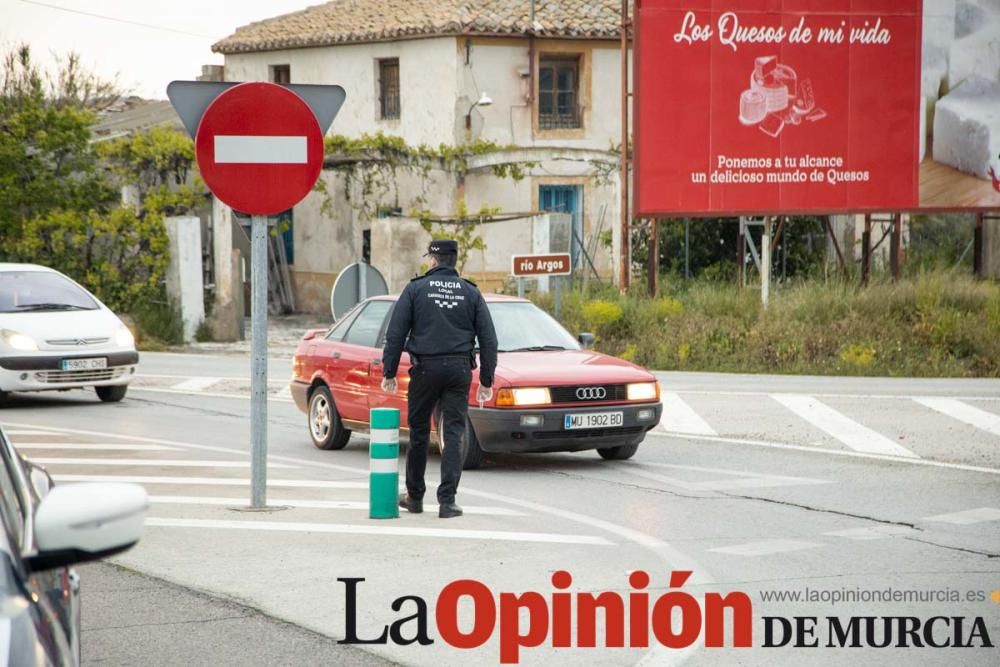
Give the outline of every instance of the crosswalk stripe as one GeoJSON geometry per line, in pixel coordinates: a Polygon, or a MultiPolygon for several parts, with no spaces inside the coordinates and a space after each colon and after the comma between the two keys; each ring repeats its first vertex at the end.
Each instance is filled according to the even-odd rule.
{"type": "Polygon", "coordinates": [[[951,398],[927,397],[916,397],[912,399],[918,403],[952,418],[963,422],[1000,437],[1000,416],[990,412],[969,405],[959,400],[951,398]]]}
{"type": "Polygon", "coordinates": [[[34,442],[30,443],[14,443],[16,450],[51,450],[66,449],[86,451],[179,451],[178,448],[160,445],[130,444],[106,444],[49,442],[43,443],[34,442]]]}
{"type": "Polygon", "coordinates": [[[970,510],[932,516],[923,518],[922,521],[951,523],[958,525],[968,525],[985,522],[996,521],[1000,521],[1000,509],[984,507],[970,510]]]}
{"type": "Polygon", "coordinates": [[[644,463],[619,466],[618,470],[633,475],[665,483],[669,485],[692,491],[714,491],[822,484],[832,483],[828,480],[775,475],[693,466],[644,462],[644,463]],[[641,469],[648,466],[683,471],[691,471],[723,476],[723,478],[701,481],[692,481],[680,479],[641,469]]]}
{"type": "MultiPolygon", "coordinates": [[[[195,485],[228,486],[250,486],[250,479],[209,477],[144,476],[119,475],[52,474],[53,479],[58,482],[81,482],[85,483],[100,482],[114,482],[146,484],[195,485]]],[[[368,489],[368,482],[329,481],[323,480],[282,480],[268,479],[267,486],[277,488],[353,489],[368,489]]]]}
{"type": "Polygon", "coordinates": [[[823,535],[859,540],[871,540],[884,539],[904,535],[914,534],[921,532],[907,526],[891,525],[877,525],[879,526],[866,527],[824,532],[823,535]]]}
{"type": "Polygon", "coordinates": [[[614,546],[613,542],[598,536],[567,534],[432,528],[390,526],[383,523],[376,525],[294,522],[214,520],[157,518],[146,518],[145,526],[164,527],[268,531],[346,534],[380,536],[425,537],[455,539],[480,540],[610,546],[614,546]]]}
{"type": "MultiPolygon", "coordinates": [[[[368,510],[370,503],[362,501],[341,501],[269,498],[268,502],[272,505],[309,509],[329,509],[368,510]]],[[[232,506],[238,505],[245,500],[240,498],[188,496],[168,496],[154,495],[148,497],[149,503],[160,504],[232,506]]],[[[499,507],[471,506],[462,504],[463,511],[467,514],[489,515],[496,516],[527,516],[523,512],[499,507]]],[[[438,506],[434,504],[424,504],[425,511],[432,513],[438,511],[438,506]]]]}
{"type": "Polygon", "coordinates": [[[178,391],[201,391],[207,389],[221,381],[220,377],[193,377],[171,386],[171,388],[178,391]]]}
{"type": "Polygon", "coordinates": [[[770,539],[729,546],[707,549],[711,552],[743,556],[758,556],[802,550],[825,546],[821,543],[790,539],[770,539]]]}
{"type": "Polygon", "coordinates": [[[50,431],[26,430],[5,430],[6,435],[11,436],[51,436],[55,434],[50,431]]]}
{"type": "MultiPolygon", "coordinates": [[[[136,459],[102,458],[47,457],[30,457],[31,461],[40,464],[56,465],[107,466],[138,466],[171,467],[226,468],[250,468],[250,461],[178,460],[136,459]]],[[[279,464],[268,462],[268,468],[293,468],[297,466],[279,464]]]]}
{"type": "Polygon", "coordinates": [[[909,458],[920,458],[911,451],[869,428],[849,418],[817,400],[812,396],[796,394],[771,394],[772,398],[800,417],[855,451],[909,458]]]}
{"type": "Polygon", "coordinates": [[[715,436],[717,432],[681,398],[679,394],[671,392],[666,392],[661,395],[661,400],[663,404],[663,409],[660,426],[668,432],[715,436]]]}
{"type": "Polygon", "coordinates": [[[285,385],[282,389],[274,394],[274,397],[278,399],[291,400],[291,393],[289,385],[285,385]]]}

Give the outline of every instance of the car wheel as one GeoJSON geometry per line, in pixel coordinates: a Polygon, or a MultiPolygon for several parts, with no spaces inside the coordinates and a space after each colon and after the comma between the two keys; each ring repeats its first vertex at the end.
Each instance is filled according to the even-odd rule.
{"type": "Polygon", "coordinates": [[[94,388],[98,397],[103,402],[120,402],[126,395],[128,387],[127,385],[118,385],[114,386],[99,386],[94,388]]]}
{"type": "MultiPolygon", "coordinates": [[[[484,452],[481,447],[470,420],[467,418],[465,431],[462,444],[465,449],[465,457],[463,463],[463,470],[472,470],[477,469],[481,466],[484,456],[484,452]]],[[[437,432],[437,437],[439,452],[443,450],[442,443],[443,426],[441,412],[438,408],[435,408],[434,415],[434,419],[437,432]]]]}
{"type": "Polygon", "coordinates": [[[615,447],[605,448],[599,448],[597,451],[602,458],[608,460],[626,460],[632,457],[637,450],[640,443],[633,443],[633,444],[615,447]]]}
{"type": "Polygon", "coordinates": [[[324,386],[318,386],[310,397],[308,416],[308,427],[311,439],[316,447],[323,450],[339,450],[344,448],[350,439],[351,431],[345,429],[335,406],[328,388],[324,386]]]}

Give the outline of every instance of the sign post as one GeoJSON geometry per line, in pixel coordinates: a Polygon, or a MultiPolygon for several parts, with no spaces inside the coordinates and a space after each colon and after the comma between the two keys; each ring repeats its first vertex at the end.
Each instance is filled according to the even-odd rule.
{"type": "Polygon", "coordinates": [[[168,95],[189,132],[194,136],[196,158],[204,182],[216,197],[236,210],[251,215],[251,340],[251,509],[266,508],[267,452],[267,368],[268,218],[292,207],[309,193],[321,173],[324,154],[323,135],[344,101],[344,90],[336,86],[303,86],[287,87],[269,83],[172,82],[168,88],[168,95]]]}

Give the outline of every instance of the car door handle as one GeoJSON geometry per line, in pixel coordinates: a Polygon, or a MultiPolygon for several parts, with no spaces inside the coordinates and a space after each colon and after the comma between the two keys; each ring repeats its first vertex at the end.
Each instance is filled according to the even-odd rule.
{"type": "Polygon", "coordinates": [[[342,353],[334,351],[332,355],[334,359],[340,359],[342,355],[340,354],[342,353]]]}
{"type": "Polygon", "coordinates": [[[379,359],[374,359],[373,358],[372,363],[374,366],[378,366],[381,365],[381,360],[379,359]]]}

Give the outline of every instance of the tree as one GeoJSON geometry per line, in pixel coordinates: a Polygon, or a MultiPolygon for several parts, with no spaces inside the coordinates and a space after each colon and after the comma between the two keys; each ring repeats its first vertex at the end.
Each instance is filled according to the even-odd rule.
{"type": "MultiPolygon", "coordinates": [[[[90,143],[90,127],[96,119],[96,113],[114,94],[114,86],[82,71],[77,57],[71,56],[61,61],[58,72],[54,76],[43,73],[33,61],[28,46],[22,46],[4,55],[0,99],[0,239],[20,238],[26,221],[61,210],[108,212],[116,202],[117,196],[99,165],[90,143]]],[[[0,256],[4,255],[7,243],[0,243],[0,256]]]]}

